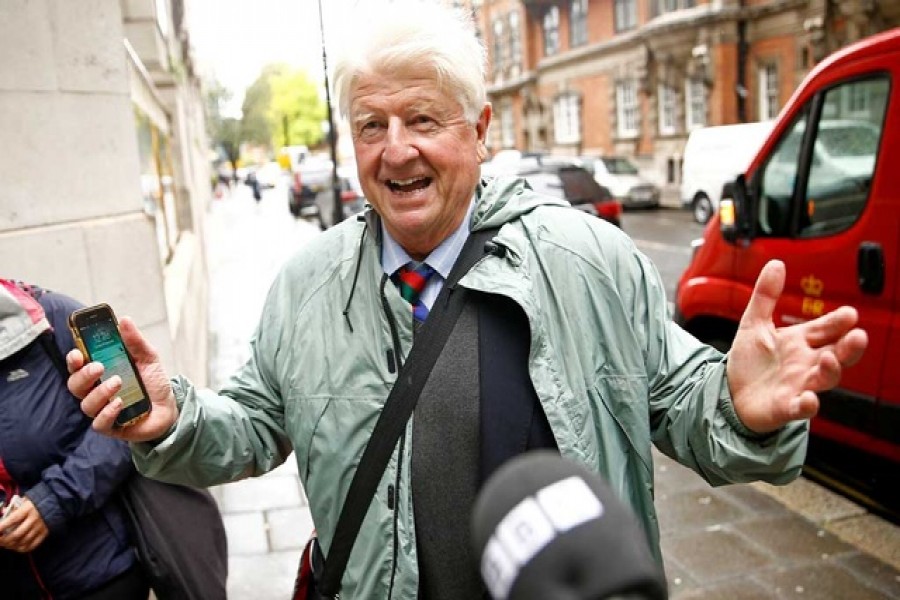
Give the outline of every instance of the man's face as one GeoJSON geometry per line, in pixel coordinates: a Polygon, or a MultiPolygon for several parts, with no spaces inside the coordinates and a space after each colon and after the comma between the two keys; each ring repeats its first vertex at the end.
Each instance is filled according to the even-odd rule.
{"type": "Polygon", "coordinates": [[[381,216],[390,235],[415,259],[422,259],[455,230],[464,218],[480,175],[480,164],[486,153],[483,143],[491,115],[490,105],[485,106],[476,124],[468,123],[459,103],[439,88],[434,80],[428,76],[393,77],[377,72],[359,77],[351,92],[350,121],[360,181],[367,199],[381,216]]]}

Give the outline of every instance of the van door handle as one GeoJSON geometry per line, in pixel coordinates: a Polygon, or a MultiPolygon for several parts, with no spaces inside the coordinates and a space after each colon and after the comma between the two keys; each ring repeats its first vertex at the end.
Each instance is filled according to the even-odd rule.
{"type": "Polygon", "coordinates": [[[877,295],[883,291],[885,275],[884,258],[883,250],[880,244],[875,242],[862,242],[858,251],[858,280],[861,291],[868,294],[877,295]]]}

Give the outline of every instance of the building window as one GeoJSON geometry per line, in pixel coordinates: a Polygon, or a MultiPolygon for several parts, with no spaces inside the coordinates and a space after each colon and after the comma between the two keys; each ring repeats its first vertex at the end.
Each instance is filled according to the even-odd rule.
{"type": "Polygon", "coordinates": [[[870,91],[866,86],[856,85],[842,86],[842,111],[844,115],[853,117],[868,116],[871,104],[870,91]]]}
{"type": "Polygon", "coordinates": [[[552,56],[558,53],[559,49],[559,10],[557,6],[553,6],[545,13],[543,21],[544,51],[544,56],[552,56]]]}
{"type": "Polygon", "coordinates": [[[507,101],[501,104],[500,117],[501,141],[502,148],[515,148],[516,144],[513,108],[510,102],[507,101]]]}
{"type": "Polygon", "coordinates": [[[554,103],[554,136],[556,144],[574,144],[580,142],[581,138],[580,99],[578,94],[570,92],[557,97],[554,103]]]}
{"type": "Polygon", "coordinates": [[[673,135],[676,131],[676,112],[677,94],[674,87],[666,83],[663,83],[658,86],[658,117],[659,133],[662,135],[673,135]]]}
{"type": "Polygon", "coordinates": [[[770,63],[760,67],[759,72],[759,120],[768,120],[773,119],[777,116],[779,108],[778,95],[778,72],[776,64],[770,63]]]}
{"type": "Polygon", "coordinates": [[[503,19],[498,18],[493,21],[492,31],[493,29],[493,69],[495,78],[502,76],[505,69],[504,34],[504,23],[503,19]]]}
{"type": "Polygon", "coordinates": [[[616,83],[616,101],[617,133],[619,137],[626,138],[638,137],[638,103],[637,84],[636,80],[623,80],[616,83]]]}
{"type": "Polygon", "coordinates": [[[686,131],[689,131],[706,125],[707,107],[706,85],[702,79],[687,79],[685,88],[686,131]]]}
{"type": "Polygon", "coordinates": [[[619,32],[635,28],[637,25],[637,0],[614,0],[614,18],[615,30],[619,32]]]}
{"type": "Polygon", "coordinates": [[[650,8],[650,14],[651,18],[667,13],[694,7],[696,3],[695,0],[651,0],[649,4],[650,8]]]}
{"type": "Polygon", "coordinates": [[[574,47],[586,44],[588,40],[587,21],[588,0],[571,0],[570,7],[570,47],[574,47]]]}
{"type": "Polygon", "coordinates": [[[517,75],[522,66],[522,47],[521,40],[520,17],[518,10],[512,10],[508,16],[509,38],[510,60],[511,66],[517,75]]]}

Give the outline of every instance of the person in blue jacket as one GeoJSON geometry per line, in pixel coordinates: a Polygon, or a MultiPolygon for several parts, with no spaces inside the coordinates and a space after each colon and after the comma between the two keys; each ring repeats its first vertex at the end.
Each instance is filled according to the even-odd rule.
{"type": "Polygon", "coordinates": [[[68,392],[65,380],[50,354],[55,343],[62,356],[75,346],[66,324],[69,313],[82,306],[70,297],[0,279],[0,497],[5,515],[0,522],[0,597],[21,600],[41,599],[146,600],[150,590],[132,547],[124,516],[116,500],[117,489],[134,471],[127,443],[94,433],[90,420],[81,412],[78,400],[68,392]]]}

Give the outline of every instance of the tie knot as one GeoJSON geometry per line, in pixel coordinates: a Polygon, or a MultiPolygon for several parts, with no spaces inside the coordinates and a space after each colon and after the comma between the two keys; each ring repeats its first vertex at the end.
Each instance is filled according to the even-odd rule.
{"type": "Polygon", "coordinates": [[[415,306],[418,301],[419,297],[426,286],[429,278],[434,274],[435,270],[424,262],[418,263],[411,261],[397,270],[396,275],[397,281],[402,297],[415,306]]]}

